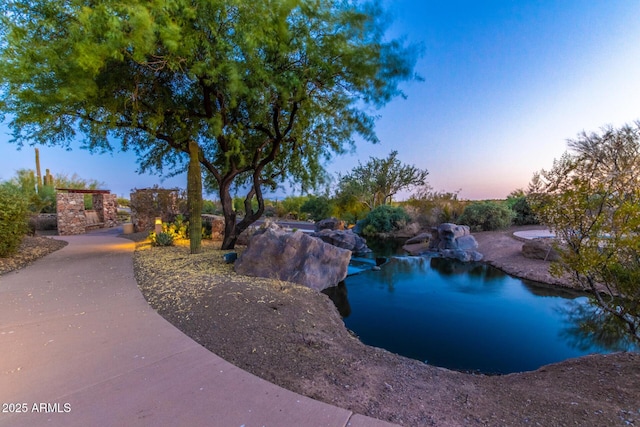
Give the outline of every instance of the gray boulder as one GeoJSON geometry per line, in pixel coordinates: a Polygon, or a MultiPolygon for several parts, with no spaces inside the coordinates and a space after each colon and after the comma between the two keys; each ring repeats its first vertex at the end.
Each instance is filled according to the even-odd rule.
{"type": "Polygon", "coordinates": [[[546,238],[538,238],[525,241],[522,247],[522,255],[528,258],[550,261],[560,261],[560,256],[553,246],[554,242],[554,239],[546,238]]]}
{"type": "Polygon", "coordinates": [[[343,249],[347,249],[354,253],[368,253],[372,251],[367,245],[365,239],[355,233],[351,230],[339,230],[323,229],[321,231],[309,234],[313,237],[317,237],[325,242],[343,249]]]}
{"type": "Polygon", "coordinates": [[[443,223],[437,227],[433,227],[431,239],[429,242],[429,250],[437,253],[443,257],[457,259],[464,262],[473,261],[480,261],[483,256],[477,250],[478,244],[475,238],[470,234],[470,230],[468,226],[452,224],[453,223],[443,223]]]}
{"type": "MultiPolygon", "coordinates": [[[[432,228],[432,237],[430,241],[430,249],[435,250],[454,249],[458,249],[458,244],[457,240],[462,237],[470,235],[470,230],[468,226],[452,224],[453,223],[444,223],[432,228]]],[[[476,247],[477,249],[477,242],[476,247]]]]}
{"type": "Polygon", "coordinates": [[[458,260],[463,262],[482,261],[483,255],[477,251],[470,250],[452,249],[446,249],[439,252],[439,255],[444,258],[449,258],[458,260]]]}
{"type": "Polygon", "coordinates": [[[254,225],[250,226],[240,234],[236,243],[243,246],[247,246],[252,237],[256,234],[260,234],[269,229],[280,230],[284,230],[281,226],[276,223],[272,221],[267,219],[260,225],[254,225]]]}
{"type": "Polygon", "coordinates": [[[406,245],[421,244],[427,244],[431,241],[432,233],[421,233],[409,239],[405,242],[406,245]]]}
{"type": "Polygon", "coordinates": [[[259,277],[275,278],[300,284],[319,291],[329,287],[335,286],[346,277],[351,254],[349,250],[339,248],[307,235],[299,231],[292,233],[276,229],[269,228],[254,235],[249,241],[246,249],[235,262],[235,270],[240,274],[259,277]]]}
{"type": "Polygon", "coordinates": [[[414,256],[420,255],[430,251],[429,246],[432,237],[432,233],[421,233],[407,240],[406,240],[403,246],[403,250],[414,256]]]}
{"type": "Polygon", "coordinates": [[[318,232],[325,229],[332,230],[345,230],[345,222],[336,218],[328,218],[317,222],[315,225],[315,231],[318,232]]]}

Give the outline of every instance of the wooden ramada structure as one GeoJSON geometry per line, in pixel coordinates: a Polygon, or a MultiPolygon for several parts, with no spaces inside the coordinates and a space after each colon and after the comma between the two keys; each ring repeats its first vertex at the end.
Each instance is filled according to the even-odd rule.
{"type": "Polygon", "coordinates": [[[97,228],[109,228],[117,226],[117,196],[110,193],[110,190],[101,190],[56,188],[57,218],[57,227],[59,235],[73,235],[84,234],[86,231],[97,228]],[[84,198],[85,194],[92,194],[93,210],[85,210],[84,198]]]}

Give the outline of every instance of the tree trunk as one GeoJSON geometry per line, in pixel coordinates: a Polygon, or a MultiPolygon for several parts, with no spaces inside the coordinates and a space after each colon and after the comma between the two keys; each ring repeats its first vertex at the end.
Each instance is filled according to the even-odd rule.
{"type": "Polygon", "coordinates": [[[236,234],[236,214],[233,208],[233,202],[230,193],[230,182],[219,183],[219,191],[225,223],[224,235],[221,249],[224,250],[234,249],[238,237],[236,234]]]}
{"type": "Polygon", "coordinates": [[[202,194],[202,179],[201,168],[199,160],[199,147],[196,141],[189,141],[189,160],[187,182],[187,195],[189,210],[189,227],[190,249],[191,254],[197,254],[202,252],[201,240],[202,238],[202,209],[203,205],[202,194]]]}
{"type": "Polygon", "coordinates": [[[261,192],[250,190],[245,199],[245,208],[246,212],[244,218],[238,223],[236,214],[233,208],[233,202],[229,190],[230,184],[227,185],[220,185],[220,195],[225,222],[225,232],[221,249],[226,250],[233,249],[241,233],[258,220],[264,212],[264,200],[261,192]],[[252,197],[255,195],[258,202],[258,208],[256,212],[250,209],[252,197]]]}

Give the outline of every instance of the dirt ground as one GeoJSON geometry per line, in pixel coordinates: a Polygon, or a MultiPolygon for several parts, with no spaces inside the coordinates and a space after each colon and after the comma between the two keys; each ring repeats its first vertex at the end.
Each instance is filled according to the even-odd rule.
{"type": "MultiPolygon", "coordinates": [[[[141,242],[134,255],[134,265],[139,286],[150,304],[163,316],[196,341],[232,363],[267,380],[299,393],[358,413],[408,426],[593,426],[640,425],[640,353],[624,353],[588,356],[543,367],[535,371],[501,376],[488,376],[450,371],[364,345],[346,329],[334,305],[325,295],[291,283],[238,276],[222,257],[224,252],[217,250],[219,243],[207,244],[202,255],[190,255],[186,245],[158,249],[141,242]]],[[[522,243],[512,237],[510,232],[477,233],[476,237],[486,260],[510,273],[540,280],[545,277],[548,264],[543,261],[529,260],[518,254],[522,243]]]]}
{"type": "Polygon", "coordinates": [[[542,260],[523,257],[521,252],[523,241],[513,236],[515,231],[530,230],[540,229],[540,226],[521,226],[502,231],[483,232],[473,233],[479,245],[479,250],[484,256],[483,261],[496,267],[513,276],[556,286],[567,287],[571,287],[569,281],[565,279],[553,277],[549,272],[549,262],[542,260]]]}
{"type": "MultiPolygon", "coordinates": [[[[222,259],[222,253],[215,244],[200,255],[189,255],[187,247],[155,248],[140,244],[134,259],[138,283],[150,304],[172,323],[202,345],[239,367],[290,390],[361,414],[407,426],[503,426],[507,425],[580,426],[640,425],[640,354],[628,353],[589,356],[543,367],[536,371],[500,376],[474,375],[447,370],[364,345],[346,329],[333,303],[324,295],[290,283],[239,276],[222,259]]],[[[522,243],[512,237],[512,230],[505,232],[477,233],[480,250],[490,263],[514,275],[554,283],[548,272],[548,262],[524,258],[520,253],[522,243]]]]}

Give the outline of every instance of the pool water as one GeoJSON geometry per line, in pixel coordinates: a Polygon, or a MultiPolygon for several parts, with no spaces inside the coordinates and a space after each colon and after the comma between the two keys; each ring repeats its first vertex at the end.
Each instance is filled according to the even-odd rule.
{"type": "Polygon", "coordinates": [[[347,277],[342,288],[337,293],[342,295],[342,304],[338,303],[346,325],[366,344],[378,347],[434,365],[451,369],[487,373],[508,373],[534,370],[543,365],[591,353],[607,353],[609,349],[573,336],[567,313],[576,305],[588,305],[588,297],[582,294],[554,289],[508,276],[499,270],[481,263],[463,263],[439,258],[419,257],[394,257],[378,271],[368,271],[347,277]]]}

